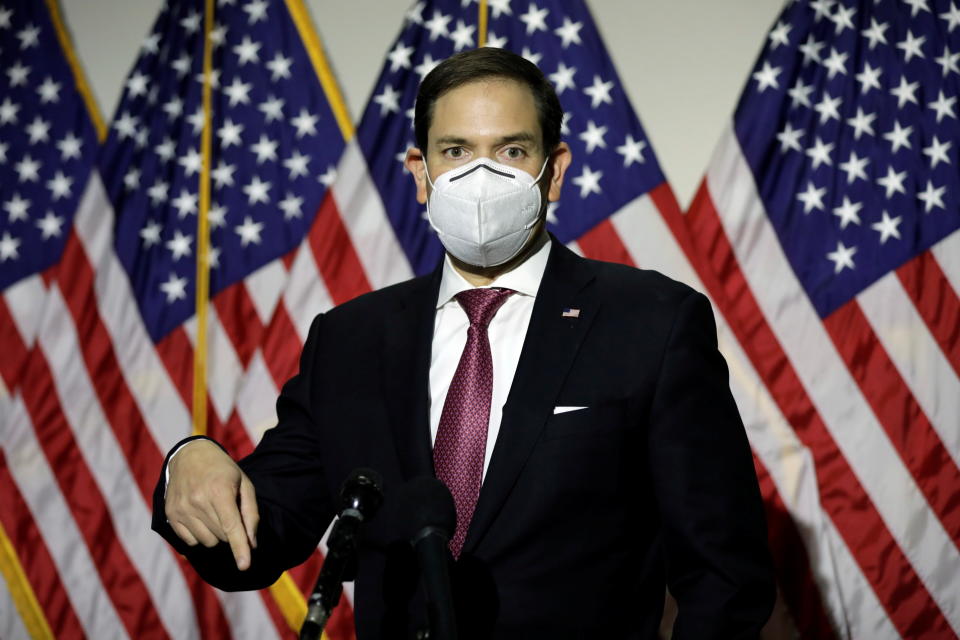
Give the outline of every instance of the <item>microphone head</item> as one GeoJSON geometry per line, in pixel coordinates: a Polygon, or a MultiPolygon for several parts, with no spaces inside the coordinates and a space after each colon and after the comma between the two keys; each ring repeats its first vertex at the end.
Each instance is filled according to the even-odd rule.
{"type": "Polygon", "coordinates": [[[383,501],[382,478],[376,471],[368,468],[356,468],[347,478],[342,485],[340,493],[340,512],[350,509],[355,509],[365,518],[371,517],[379,508],[383,501]]]}
{"type": "Polygon", "coordinates": [[[397,512],[400,516],[399,531],[404,538],[412,542],[421,536],[425,530],[439,530],[448,539],[452,536],[456,525],[456,508],[452,497],[447,487],[435,477],[423,476],[413,479],[398,488],[394,496],[397,512]]]}

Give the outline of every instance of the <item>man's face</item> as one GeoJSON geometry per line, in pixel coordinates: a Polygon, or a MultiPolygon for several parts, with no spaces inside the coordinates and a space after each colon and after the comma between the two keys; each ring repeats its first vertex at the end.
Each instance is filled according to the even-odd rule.
{"type": "MultiPolygon", "coordinates": [[[[406,165],[417,182],[417,199],[421,204],[426,202],[431,188],[426,179],[426,169],[434,182],[444,173],[481,157],[522,170],[533,176],[538,176],[546,158],[535,102],[531,90],[514,80],[492,78],[469,83],[447,92],[437,99],[428,133],[427,150],[412,149],[407,153],[406,165]]],[[[562,143],[552,154],[540,186],[550,201],[558,200],[564,171],[569,163],[569,149],[562,143]]]]}

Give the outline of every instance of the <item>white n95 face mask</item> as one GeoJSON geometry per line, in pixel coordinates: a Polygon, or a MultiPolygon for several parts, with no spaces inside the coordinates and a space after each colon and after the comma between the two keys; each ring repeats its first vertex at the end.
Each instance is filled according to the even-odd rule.
{"type": "Polygon", "coordinates": [[[429,221],[446,250],[464,263],[481,267],[500,266],[518,255],[530,237],[538,221],[542,203],[540,190],[537,185],[545,170],[546,160],[536,178],[522,170],[499,164],[487,158],[478,158],[462,166],[444,173],[433,183],[427,170],[427,179],[432,188],[427,207],[429,221]]]}

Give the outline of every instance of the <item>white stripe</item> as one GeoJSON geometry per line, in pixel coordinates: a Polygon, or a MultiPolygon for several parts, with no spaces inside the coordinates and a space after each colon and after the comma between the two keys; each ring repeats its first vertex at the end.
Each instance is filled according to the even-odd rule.
{"type": "Polygon", "coordinates": [[[298,333],[301,344],[306,340],[312,320],[316,315],[333,307],[333,302],[318,270],[315,256],[308,242],[304,241],[292,265],[289,282],[283,298],[288,315],[298,333]]]}
{"type": "Polygon", "coordinates": [[[931,250],[945,276],[953,289],[955,295],[960,295],[960,228],[934,246],[931,250]]]}
{"type": "MultiPolygon", "coordinates": [[[[272,640],[280,638],[277,628],[272,619],[265,615],[261,615],[265,606],[260,592],[254,591],[225,592],[215,589],[218,599],[223,607],[224,613],[231,627],[232,637],[238,640],[272,640]]],[[[266,597],[272,597],[269,593],[266,597]]]]}
{"type": "Polygon", "coordinates": [[[742,156],[733,131],[728,128],[711,163],[707,181],[725,231],[757,301],[842,453],[859,479],[893,536],[953,628],[960,631],[960,583],[955,579],[960,573],[960,555],[903,465],[832,344],[823,325],[799,284],[764,213],[750,170],[742,156]]]}
{"type": "Polygon", "coordinates": [[[14,603],[9,588],[1,573],[0,575],[0,638],[12,640],[27,640],[29,636],[22,620],[19,612],[14,603]]]}
{"type": "MultiPolygon", "coordinates": [[[[207,386],[209,396],[222,422],[226,422],[234,408],[241,379],[243,375],[243,368],[231,339],[220,321],[218,312],[212,303],[208,303],[207,386]]],[[[191,319],[191,325],[195,328],[195,319],[191,319]]]]}
{"type": "MultiPolygon", "coordinates": [[[[125,463],[125,458],[102,411],[83,359],[77,356],[81,350],[69,310],[56,285],[48,296],[47,311],[39,329],[38,342],[47,358],[64,415],[70,425],[87,467],[95,479],[110,512],[118,539],[139,574],[168,633],[174,638],[198,637],[193,608],[186,582],[170,547],[148,527],[151,517],[135,479],[125,463]]],[[[121,430],[128,425],[115,425],[121,430]]]]}
{"type": "Polygon", "coordinates": [[[104,589],[100,577],[81,534],[66,503],[40,446],[21,397],[16,394],[10,407],[2,445],[13,480],[30,511],[37,526],[41,531],[64,589],[68,595],[87,638],[127,638],[127,634],[110,599],[104,589]]]}
{"type": "MultiPolygon", "coordinates": [[[[845,629],[854,617],[859,625],[892,631],[878,635],[842,635],[846,638],[861,637],[893,638],[897,635],[883,609],[876,600],[865,578],[820,506],[818,485],[810,453],[801,443],[772,398],[718,309],[714,306],[717,325],[719,347],[729,366],[731,390],[737,402],[752,448],[768,470],[780,496],[794,520],[807,548],[812,573],[835,628],[845,629]],[[838,567],[839,563],[846,567],[842,572],[838,567]],[[856,609],[852,616],[846,612],[856,609]]],[[[653,201],[645,196],[633,201],[612,217],[612,223],[635,263],[671,276],[700,291],[706,291],[702,282],[683,252],[653,201]]]]}
{"type": "Polygon", "coordinates": [[[7,288],[3,293],[7,305],[22,340],[27,349],[33,345],[38,324],[43,311],[44,302],[47,290],[40,275],[32,275],[7,288]]]}
{"type": "Polygon", "coordinates": [[[354,248],[360,259],[371,287],[375,289],[407,279],[413,276],[408,260],[392,230],[377,189],[369,175],[366,163],[355,137],[346,146],[337,171],[337,178],[332,187],[331,192],[354,248]]]}
{"type": "Polygon", "coordinates": [[[245,286],[249,296],[262,324],[268,324],[280,299],[288,280],[288,273],[281,259],[276,259],[256,270],[245,278],[241,286],[245,286]]]}
{"type": "Polygon", "coordinates": [[[861,293],[858,298],[861,308],[881,343],[953,459],[954,465],[960,464],[960,381],[927,327],[895,273],[889,273],[861,293]]]}
{"type": "Polygon", "coordinates": [[[275,406],[278,390],[272,377],[264,361],[262,352],[258,349],[253,356],[240,386],[236,409],[253,443],[257,444],[266,430],[276,425],[277,421],[275,406]]]}

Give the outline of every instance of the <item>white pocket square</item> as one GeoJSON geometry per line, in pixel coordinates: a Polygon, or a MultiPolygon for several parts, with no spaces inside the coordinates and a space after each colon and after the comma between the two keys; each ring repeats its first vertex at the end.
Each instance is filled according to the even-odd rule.
{"type": "Polygon", "coordinates": [[[582,410],[588,408],[587,406],[555,406],[553,413],[555,415],[575,411],[582,410]]]}

